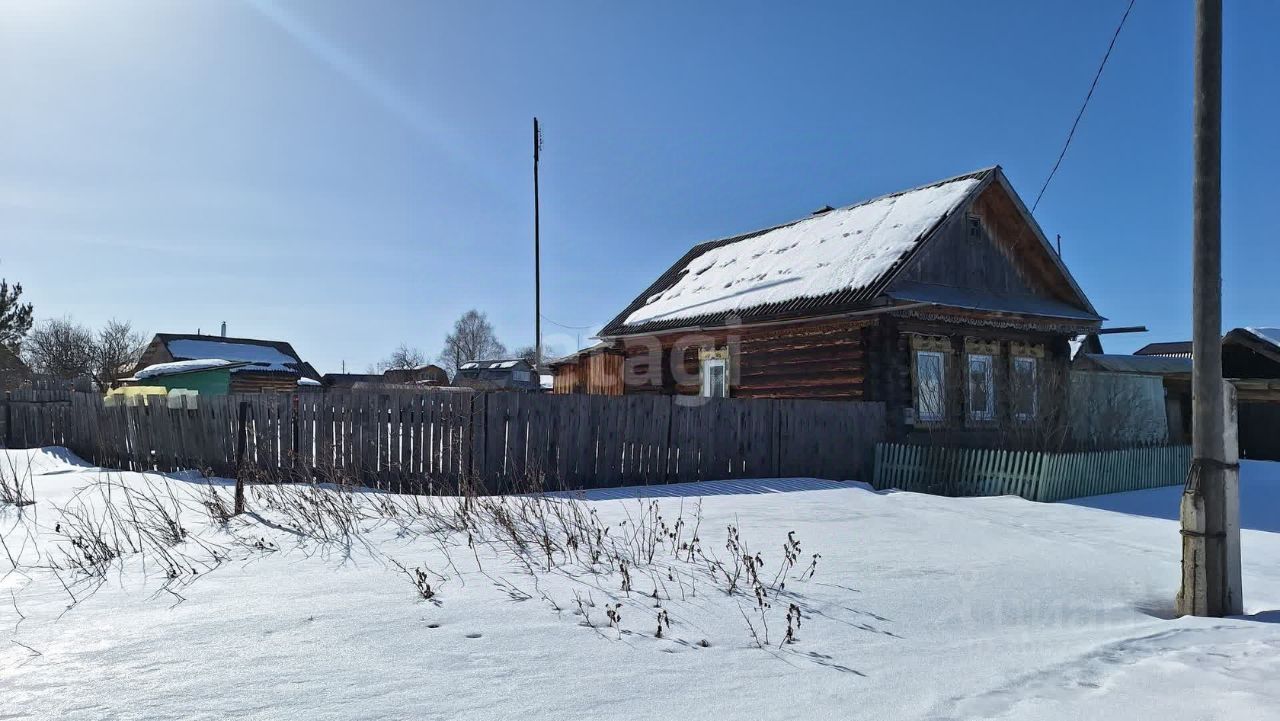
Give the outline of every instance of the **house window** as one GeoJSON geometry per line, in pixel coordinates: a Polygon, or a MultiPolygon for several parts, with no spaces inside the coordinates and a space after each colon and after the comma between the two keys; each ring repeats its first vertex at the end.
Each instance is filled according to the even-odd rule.
{"type": "Polygon", "coordinates": [[[727,360],[723,358],[706,358],[701,361],[702,389],[702,396],[723,398],[729,395],[727,360]]]}
{"type": "Polygon", "coordinates": [[[993,356],[984,354],[969,354],[967,358],[967,382],[969,419],[976,421],[990,421],[995,419],[995,395],[993,366],[993,356]]]}
{"type": "Polygon", "coordinates": [[[981,237],[982,229],[981,220],[978,216],[972,215],[967,215],[968,229],[968,234],[970,238],[977,238],[981,237]]]}
{"type": "Polygon", "coordinates": [[[1015,419],[1021,421],[1029,421],[1034,419],[1038,412],[1037,376],[1038,374],[1037,359],[1033,357],[1014,356],[1012,360],[1012,380],[1013,414],[1015,419]]]}
{"type": "Polygon", "coordinates": [[[945,419],[945,354],[939,351],[915,351],[915,373],[916,409],[918,420],[925,422],[938,422],[945,419]]]}

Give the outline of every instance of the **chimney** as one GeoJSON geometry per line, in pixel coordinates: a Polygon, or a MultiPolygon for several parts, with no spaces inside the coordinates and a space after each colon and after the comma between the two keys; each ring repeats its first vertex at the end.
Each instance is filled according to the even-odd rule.
{"type": "Polygon", "coordinates": [[[221,326],[221,337],[226,337],[227,333],[227,326],[226,321],[222,321],[221,326]]]}

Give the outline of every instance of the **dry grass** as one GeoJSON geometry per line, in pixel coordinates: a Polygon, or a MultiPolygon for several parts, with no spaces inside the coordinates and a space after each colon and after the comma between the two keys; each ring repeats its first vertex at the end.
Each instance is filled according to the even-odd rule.
{"type": "MultiPolygon", "coordinates": [[[[151,474],[125,483],[117,473],[106,473],[56,508],[52,527],[41,527],[57,540],[36,562],[18,563],[23,554],[9,554],[15,570],[45,569],[58,576],[74,605],[101,586],[110,572],[137,562],[149,577],[160,575],[161,591],[183,600],[178,590],[232,559],[277,552],[281,548],[267,537],[292,540],[303,553],[351,553],[358,546],[406,576],[418,599],[438,605],[447,601],[450,583],[464,576],[458,565],[463,559],[515,600],[542,597],[556,613],[563,605],[544,590],[542,581],[555,577],[582,589],[565,601],[585,625],[616,638],[624,618],[656,620],[656,638],[667,638],[682,621],[667,604],[689,602],[701,593],[716,592],[733,599],[755,644],[768,647],[773,603],[784,592],[788,578],[812,577],[818,554],[803,574],[792,576],[802,553],[799,539],[789,533],[773,569],[761,554],[748,549],[736,524],[725,527],[724,554],[708,550],[702,541],[702,504],[681,502],[672,518],[653,499],[622,503],[622,518],[615,523],[603,521],[596,507],[579,499],[542,494],[537,477],[528,479],[519,495],[491,496],[477,492],[478,485],[463,483],[456,496],[393,495],[361,487],[344,474],[311,469],[275,480],[255,471],[243,477],[248,507],[243,516],[233,515],[230,488],[209,479],[201,487],[151,474]],[[439,568],[392,559],[369,535],[376,530],[392,529],[397,537],[430,543],[439,568]],[[213,533],[192,533],[184,523],[206,518],[213,533]],[[602,626],[597,626],[595,593],[605,597],[602,626]]],[[[795,643],[802,610],[794,602],[786,606],[784,643],[795,643]]]]}

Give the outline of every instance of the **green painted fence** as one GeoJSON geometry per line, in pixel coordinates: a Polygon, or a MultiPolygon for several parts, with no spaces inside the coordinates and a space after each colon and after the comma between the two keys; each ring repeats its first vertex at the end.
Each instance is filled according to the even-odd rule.
{"type": "Polygon", "coordinates": [[[1080,497],[1180,484],[1184,482],[1191,458],[1190,446],[1163,446],[1096,452],[1053,453],[951,448],[880,443],[876,445],[873,486],[879,490],[891,488],[950,496],[1017,495],[1030,500],[1048,502],[1080,497]]]}

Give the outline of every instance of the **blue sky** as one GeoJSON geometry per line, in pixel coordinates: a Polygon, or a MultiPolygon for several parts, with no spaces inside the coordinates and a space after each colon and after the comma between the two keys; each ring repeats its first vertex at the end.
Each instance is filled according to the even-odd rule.
{"type": "MultiPolygon", "coordinates": [[[[562,325],[600,327],[692,243],[800,217],[823,204],[839,205],[998,163],[1029,204],[1050,169],[1126,1],[1000,2],[665,3],[271,2],[241,1],[28,3],[0,0],[0,275],[22,282],[40,317],[67,315],[92,325],[117,316],[149,332],[213,332],[224,319],[232,334],[287,339],[322,371],[362,370],[404,341],[435,355],[453,320],[472,306],[486,312],[509,347],[532,341],[530,117],[543,120],[544,315],[562,325]]],[[[1048,235],[1062,234],[1065,259],[1096,307],[1116,325],[1147,324],[1150,335],[1108,338],[1108,351],[1127,352],[1148,341],[1189,338],[1192,1],[1138,0],[1064,163],[1036,214],[1048,235]]],[[[1240,0],[1226,8],[1224,95],[1224,325],[1280,325],[1275,290],[1280,271],[1274,119],[1280,106],[1279,2],[1240,0]]],[[[543,335],[562,351],[592,332],[546,324],[543,335]]]]}

